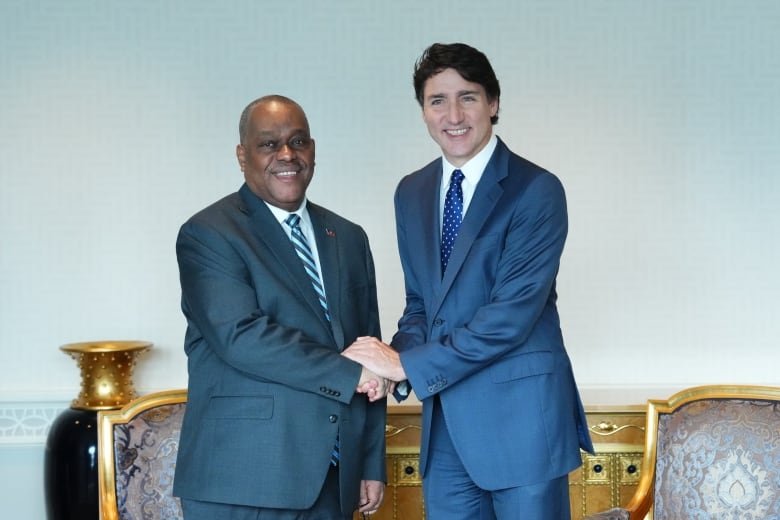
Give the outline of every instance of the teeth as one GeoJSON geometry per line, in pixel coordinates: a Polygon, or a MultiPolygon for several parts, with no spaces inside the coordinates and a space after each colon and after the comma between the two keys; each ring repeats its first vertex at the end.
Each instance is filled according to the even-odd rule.
{"type": "Polygon", "coordinates": [[[288,177],[296,175],[297,172],[293,171],[287,171],[283,172],[276,172],[275,175],[281,177],[288,177]]]}
{"type": "Polygon", "coordinates": [[[464,128],[464,129],[451,130],[447,130],[447,133],[450,135],[455,136],[459,136],[465,134],[467,131],[468,130],[464,128]]]}

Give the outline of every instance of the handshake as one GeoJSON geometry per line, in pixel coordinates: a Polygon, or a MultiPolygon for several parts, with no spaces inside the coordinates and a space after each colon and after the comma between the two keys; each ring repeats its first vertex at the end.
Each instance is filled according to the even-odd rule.
{"type": "Polygon", "coordinates": [[[366,394],[371,402],[381,399],[394,392],[397,383],[406,379],[406,375],[400,361],[399,354],[392,347],[376,338],[372,337],[359,337],[353,344],[343,351],[342,355],[362,365],[363,369],[355,392],[366,394]]]}

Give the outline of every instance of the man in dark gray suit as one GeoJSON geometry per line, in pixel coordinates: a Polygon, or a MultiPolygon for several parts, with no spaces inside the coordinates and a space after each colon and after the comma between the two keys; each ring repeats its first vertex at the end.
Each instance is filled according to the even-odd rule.
{"type": "Polygon", "coordinates": [[[266,96],[250,103],[241,116],[236,154],[246,183],[239,190],[199,212],[182,225],[176,246],[182,292],[182,308],[188,324],[185,340],[189,374],[188,403],[181,436],[173,493],[181,498],[186,520],[245,519],[341,520],[351,518],[354,510],[371,513],[381,505],[386,477],[384,432],[387,388],[385,381],[339,353],[359,336],[380,335],[373,260],[365,232],[358,226],[307,200],[305,192],[313,176],[315,147],[304,112],[296,102],[281,96],[266,96]]]}

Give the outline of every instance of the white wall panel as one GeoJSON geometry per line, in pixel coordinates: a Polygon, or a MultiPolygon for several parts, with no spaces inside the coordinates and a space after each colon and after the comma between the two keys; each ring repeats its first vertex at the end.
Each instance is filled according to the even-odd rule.
{"type": "Polygon", "coordinates": [[[389,339],[403,305],[402,280],[394,238],[391,195],[400,177],[432,159],[438,150],[426,133],[411,87],[412,62],[433,41],[466,41],[487,52],[497,72],[503,92],[498,133],[517,152],[557,173],[568,189],[571,229],[558,284],[565,337],[584,396],[602,402],[629,395],[634,403],[678,387],[717,382],[780,384],[777,374],[780,213],[775,208],[780,197],[780,3],[768,0],[748,2],[461,1],[213,2],[190,0],[160,3],[7,1],[0,3],[0,399],[5,411],[16,403],[67,402],[76,395],[79,379],[75,363],[56,349],[62,343],[102,339],[141,339],[155,342],[155,349],[139,361],[135,380],[140,392],[187,385],[174,241],[179,225],[197,210],[239,187],[242,178],[234,157],[239,113],[249,100],[272,91],[293,97],[306,108],[317,145],[317,171],[309,197],[365,225],[376,256],[383,329],[389,339]]]}

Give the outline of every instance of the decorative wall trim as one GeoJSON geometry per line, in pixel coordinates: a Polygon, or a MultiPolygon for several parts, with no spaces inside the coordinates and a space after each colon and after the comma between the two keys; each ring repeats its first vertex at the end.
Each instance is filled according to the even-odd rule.
{"type": "MultiPolygon", "coordinates": [[[[16,446],[41,446],[45,445],[47,435],[54,420],[62,411],[71,406],[74,400],[67,397],[71,395],[73,391],[56,389],[46,393],[35,395],[26,395],[21,392],[3,395],[4,399],[0,399],[0,448],[11,445],[16,446]]],[[[155,391],[164,390],[170,388],[142,388],[138,396],[155,391]]]]}
{"type": "Polygon", "coordinates": [[[645,406],[649,399],[665,399],[682,389],[697,385],[693,383],[684,384],[657,386],[599,385],[583,385],[579,387],[581,397],[585,406],[610,405],[614,406],[637,405],[645,406]]]}
{"type": "MultiPolygon", "coordinates": [[[[70,406],[71,400],[29,401],[16,400],[18,401],[0,401],[0,447],[11,445],[44,445],[50,426],[60,412],[70,406]]],[[[649,398],[666,398],[681,389],[689,385],[646,387],[635,387],[598,385],[580,387],[583,402],[586,406],[601,405],[644,405],[649,398]]],[[[410,405],[420,405],[418,399],[411,399],[403,403],[410,405]]]]}
{"type": "Polygon", "coordinates": [[[50,402],[0,402],[0,447],[11,445],[15,446],[24,445],[45,445],[47,435],[51,425],[60,412],[69,406],[69,402],[64,401],[50,402]]]}

